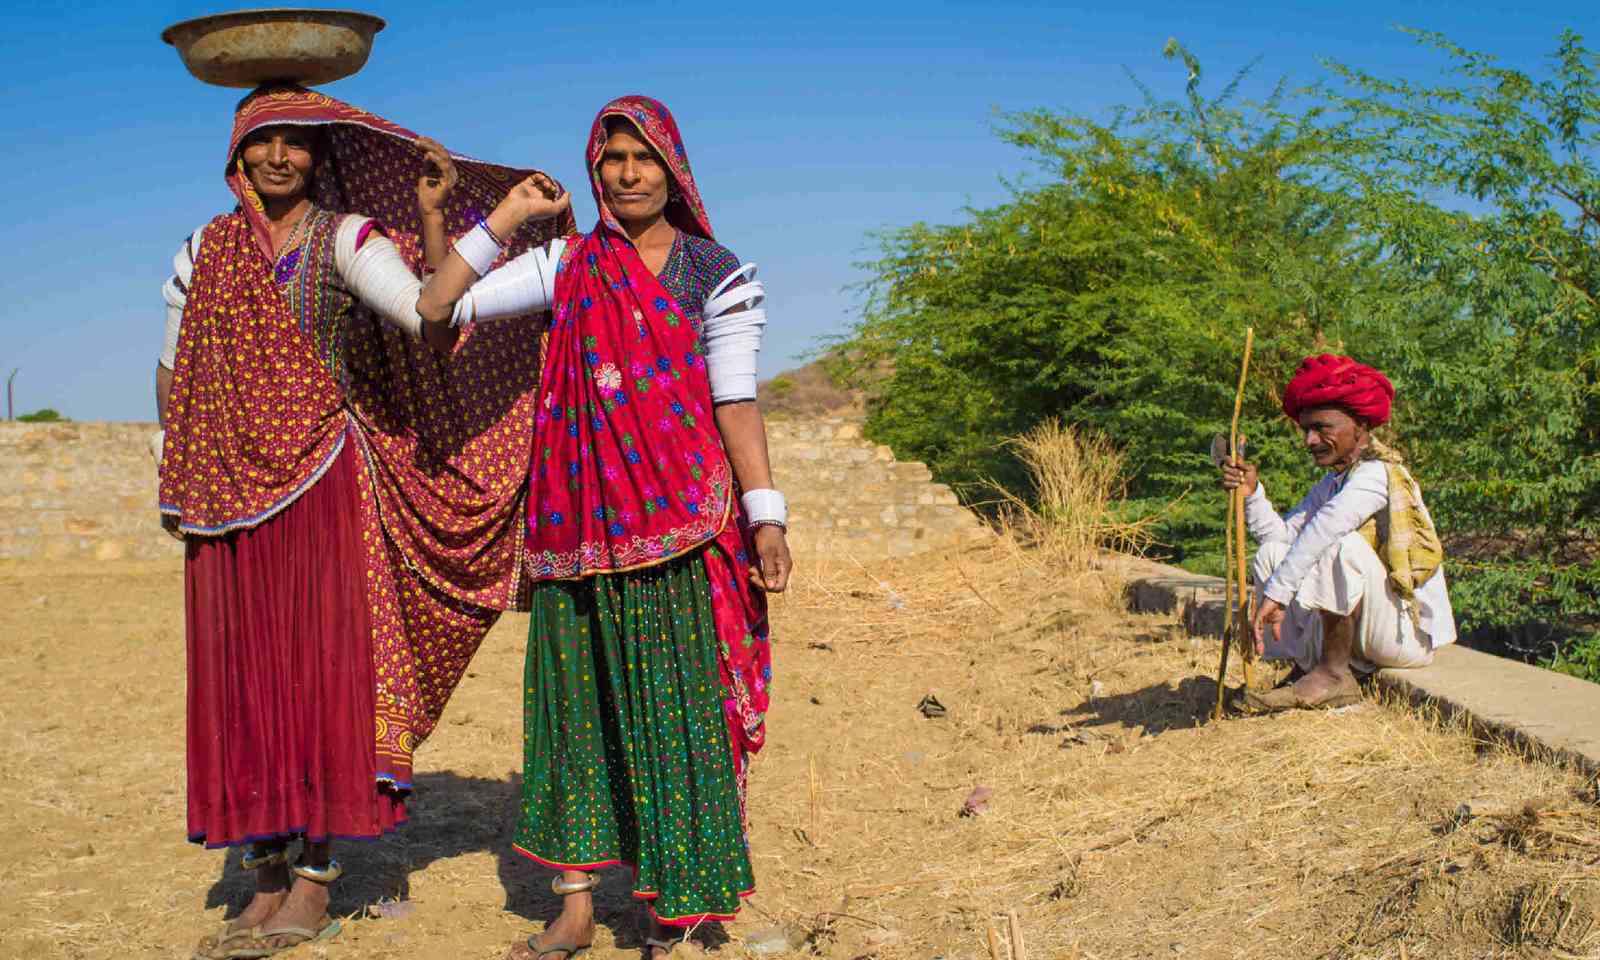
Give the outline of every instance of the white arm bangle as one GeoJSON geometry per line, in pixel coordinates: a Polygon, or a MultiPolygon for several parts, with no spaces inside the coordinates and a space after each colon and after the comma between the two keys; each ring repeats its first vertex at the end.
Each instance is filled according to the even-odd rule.
{"type": "Polygon", "coordinates": [[[780,491],[773,489],[757,489],[746,491],[741,498],[741,502],[746,514],[748,522],[753,525],[762,523],[773,524],[786,529],[787,523],[787,504],[784,496],[780,491]]]}
{"type": "Polygon", "coordinates": [[[375,231],[368,235],[359,250],[354,246],[364,227],[364,219],[351,216],[342,224],[336,237],[336,264],[351,293],[383,319],[413,337],[420,337],[422,321],[414,308],[422,286],[389,238],[375,231]]]}
{"type": "Polygon", "coordinates": [[[166,330],[160,364],[170,370],[174,368],[183,311],[186,305],[188,287],[192,280],[194,251],[206,227],[202,226],[194,231],[185,241],[173,259],[174,272],[163,285],[162,291],[166,307],[166,330]]]}
{"type": "Polygon", "coordinates": [[[558,238],[545,246],[534,248],[511,260],[472,285],[457,302],[452,315],[452,324],[459,327],[469,321],[479,321],[521,316],[546,311],[553,305],[555,273],[565,247],[565,240],[558,238]]]}
{"type": "Polygon", "coordinates": [[[702,334],[705,350],[705,361],[713,402],[720,403],[756,399],[757,359],[767,318],[764,308],[765,293],[762,282],[754,279],[757,265],[747,262],[723,280],[705,303],[702,334]]]}
{"type": "Polygon", "coordinates": [[[501,249],[499,242],[491,235],[485,224],[481,222],[456,241],[453,249],[480,278],[488,273],[495,259],[499,256],[501,249]]]}

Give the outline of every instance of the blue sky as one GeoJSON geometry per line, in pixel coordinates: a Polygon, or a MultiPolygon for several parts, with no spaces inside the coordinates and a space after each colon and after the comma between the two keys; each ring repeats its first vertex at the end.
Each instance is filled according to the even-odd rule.
{"type": "MultiPolygon", "coordinates": [[[[1029,174],[1029,160],[993,137],[996,112],[1042,107],[1094,115],[1137,98],[1124,66],[1165,96],[1181,90],[1182,68],[1159,57],[1163,42],[1175,35],[1200,56],[1211,78],[1223,78],[1258,56],[1258,87],[1285,75],[1305,84],[1324,76],[1317,59],[1327,56],[1387,75],[1426,76],[1440,61],[1393,28],[1400,24],[1436,30],[1521,68],[1539,72],[1562,27],[1573,27],[1600,46],[1600,16],[1584,3],[1273,3],[1105,4],[966,2],[735,5],[514,3],[470,6],[356,0],[389,21],[364,71],[325,90],[479,158],[544,168],[574,187],[580,226],[592,226],[594,212],[582,176],[582,144],[595,110],[616,94],[642,91],[674,109],[720,240],[760,266],[768,288],[770,325],[761,367],[764,377],[798,364],[821,336],[846,329],[856,310],[857,262],[871,254],[871,231],[919,221],[945,222],[1005,198],[1003,178],[1029,174]]],[[[204,85],[190,77],[158,33],[170,22],[219,10],[205,3],[25,3],[12,3],[0,45],[0,123],[12,190],[0,228],[9,263],[0,273],[0,377],[17,366],[17,412],[52,406],[75,419],[152,419],[151,378],[164,324],[158,289],[181,238],[231,203],[220,176],[236,91],[204,85]]]]}

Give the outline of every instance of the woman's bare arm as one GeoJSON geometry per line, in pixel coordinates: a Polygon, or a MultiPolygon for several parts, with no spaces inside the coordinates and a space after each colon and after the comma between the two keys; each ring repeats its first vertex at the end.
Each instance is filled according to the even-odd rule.
{"type": "MultiPolygon", "coordinates": [[[[714,408],[714,418],[739,486],[743,490],[770,490],[773,486],[769,454],[762,416],[755,400],[721,403],[714,408]]],[[[771,593],[783,592],[793,567],[784,527],[771,524],[761,524],[754,529],[753,542],[759,567],[751,569],[751,578],[771,593]]]]}
{"type": "MultiPolygon", "coordinates": [[[[555,217],[570,207],[570,196],[549,178],[541,174],[534,174],[515,186],[485,220],[485,225],[496,243],[512,235],[527,220],[555,217]]],[[[455,304],[480,275],[457,250],[452,250],[423,289],[416,305],[418,314],[430,324],[449,324],[455,304]]]]}

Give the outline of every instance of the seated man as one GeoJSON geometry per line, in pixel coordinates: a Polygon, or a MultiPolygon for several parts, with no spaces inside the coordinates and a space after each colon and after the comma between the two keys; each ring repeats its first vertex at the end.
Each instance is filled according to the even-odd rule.
{"type": "Polygon", "coordinates": [[[1283,410],[1303,430],[1305,447],[1317,465],[1329,471],[1287,515],[1280,517],[1268,499],[1253,464],[1223,465],[1222,487],[1245,490],[1246,522],[1261,546],[1253,564],[1257,608],[1252,624],[1258,655],[1295,661],[1305,673],[1295,683],[1267,692],[1246,691],[1244,706],[1257,711],[1341,706],[1360,699],[1354,671],[1369,672],[1379,667],[1415,667],[1431,663],[1434,650],[1455,640],[1456,632],[1442,568],[1443,552],[1419,488],[1397,455],[1371,435],[1371,430],[1388,422],[1395,389],[1383,373],[1348,358],[1324,354],[1304,360],[1284,392],[1283,410]]]}

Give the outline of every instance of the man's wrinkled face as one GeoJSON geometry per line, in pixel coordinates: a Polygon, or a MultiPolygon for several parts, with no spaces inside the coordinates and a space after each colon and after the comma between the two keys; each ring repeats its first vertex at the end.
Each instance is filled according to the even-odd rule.
{"type": "Polygon", "coordinates": [[[1370,435],[1367,426],[1340,407],[1317,407],[1303,410],[1297,419],[1304,435],[1305,448],[1319,467],[1330,469],[1341,469],[1354,463],[1370,435]]]}

